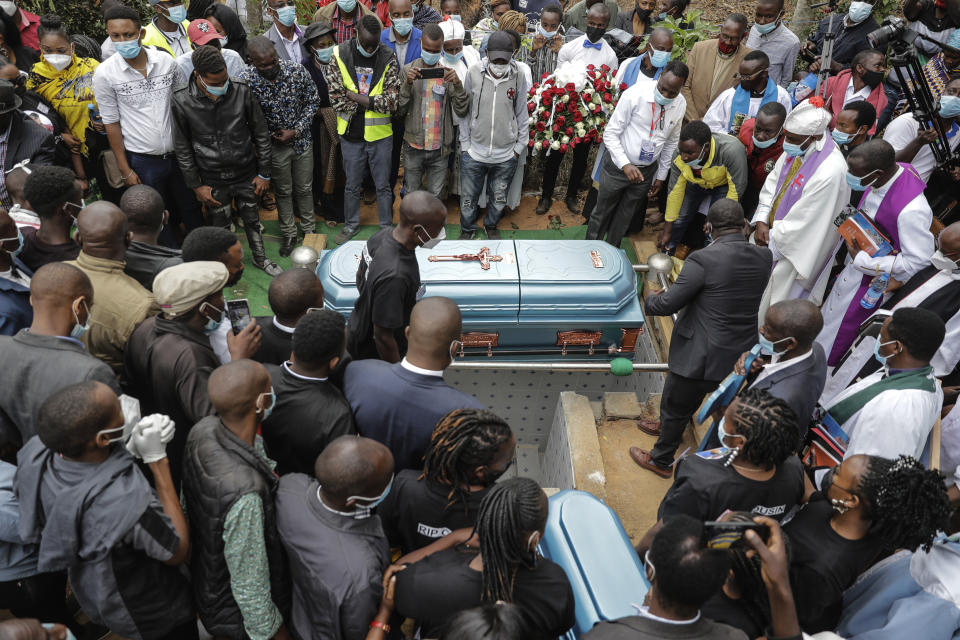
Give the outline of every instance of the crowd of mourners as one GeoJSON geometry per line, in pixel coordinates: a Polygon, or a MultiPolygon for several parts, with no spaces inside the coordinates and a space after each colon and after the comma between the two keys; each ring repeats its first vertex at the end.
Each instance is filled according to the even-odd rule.
{"type": "MultiPolygon", "coordinates": [[[[0,0],[0,611],[0,638],[48,638],[376,640],[390,638],[525,640],[563,637],[583,614],[566,568],[540,555],[551,502],[537,482],[512,471],[518,441],[508,422],[444,380],[444,372],[463,352],[461,311],[453,299],[424,296],[415,251],[444,239],[448,198],[458,197],[461,239],[500,238],[499,221],[518,207],[525,183],[540,186],[536,214],[550,213],[559,178],[565,208],[586,218],[586,238],[613,244],[649,223],[679,272],[670,288],[646,292],[647,316],[676,315],[658,419],[636,423],[657,444],[628,450],[636,465],[670,482],[653,524],[634,549],[645,574],[634,616],[601,622],[584,636],[593,640],[657,638],[952,637],[960,627],[955,506],[960,503],[960,376],[960,222],[952,222],[960,163],[946,159],[960,144],[960,32],[951,0],[906,0],[902,6],[926,87],[909,86],[869,37],[885,18],[862,0],[811,25],[786,25],[783,0],[755,0],[753,17],[731,13],[713,37],[692,44],[678,32],[701,23],[684,0],[640,0],[623,10],[615,0],[490,0],[482,7],[440,0],[319,0],[312,15],[293,0],[267,0],[257,17],[244,0],[151,0],[149,18],[115,0],[98,3],[107,39],[72,32],[55,13],[37,17],[13,0],[0,0]],[[601,136],[561,151],[533,154],[531,86],[567,65],[612,73],[617,96],[601,136]],[[380,229],[366,242],[357,270],[358,297],[349,319],[325,306],[322,282],[310,267],[284,270],[266,255],[260,211],[276,210],[283,258],[324,222],[340,245],[358,234],[363,203],[376,206],[380,229]],[[244,276],[245,254],[269,279],[269,316],[238,323],[226,303],[244,276]],[[707,435],[696,451],[676,453],[703,400],[707,435]],[[913,113],[921,89],[934,99],[935,112],[913,113]]],[[[601,553],[613,538],[573,552],[601,553]]]]}

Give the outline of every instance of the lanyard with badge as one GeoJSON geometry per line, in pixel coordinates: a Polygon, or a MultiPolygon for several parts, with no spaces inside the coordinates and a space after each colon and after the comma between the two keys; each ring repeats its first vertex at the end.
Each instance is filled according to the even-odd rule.
{"type": "Polygon", "coordinates": [[[642,140],[639,158],[639,165],[644,166],[651,164],[654,160],[656,152],[656,145],[653,140],[654,130],[658,125],[662,130],[665,109],[660,107],[661,111],[659,119],[656,115],[657,104],[651,102],[651,123],[648,138],[642,140]]]}

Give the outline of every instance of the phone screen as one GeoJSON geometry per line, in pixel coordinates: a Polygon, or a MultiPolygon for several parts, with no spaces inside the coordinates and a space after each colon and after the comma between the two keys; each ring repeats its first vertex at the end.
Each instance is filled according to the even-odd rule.
{"type": "Polygon", "coordinates": [[[727,549],[741,539],[747,530],[753,530],[765,540],[768,533],[767,527],[753,522],[735,521],[709,521],[704,523],[705,532],[708,540],[707,544],[708,548],[719,549],[727,549]]]}
{"type": "Polygon", "coordinates": [[[240,333],[243,329],[251,323],[252,317],[250,311],[248,299],[237,299],[235,300],[230,300],[226,302],[227,310],[227,314],[231,324],[233,332],[235,335],[240,333]]]}
{"type": "Polygon", "coordinates": [[[443,78],[446,70],[442,68],[422,68],[419,70],[421,78],[426,79],[436,79],[443,78]]]}

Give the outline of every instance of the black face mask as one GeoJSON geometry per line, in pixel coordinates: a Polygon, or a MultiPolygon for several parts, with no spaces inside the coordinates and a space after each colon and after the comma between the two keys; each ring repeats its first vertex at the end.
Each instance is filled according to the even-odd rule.
{"type": "Polygon", "coordinates": [[[278,64],[268,69],[264,69],[258,70],[260,75],[265,79],[271,81],[277,78],[279,74],[280,70],[280,65],[278,64]]]}
{"type": "Polygon", "coordinates": [[[604,28],[592,27],[587,27],[585,32],[588,39],[591,43],[595,43],[599,42],[605,32],[604,28]]]}
{"type": "Polygon", "coordinates": [[[652,10],[646,9],[640,9],[638,5],[635,10],[636,15],[642,20],[646,22],[652,13],[652,10]]]}
{"type": "Polygon", "coordinates": [[[864,71],[862,77],[866,85],[873,89],[883,81],[884,71],[864,71]]]}

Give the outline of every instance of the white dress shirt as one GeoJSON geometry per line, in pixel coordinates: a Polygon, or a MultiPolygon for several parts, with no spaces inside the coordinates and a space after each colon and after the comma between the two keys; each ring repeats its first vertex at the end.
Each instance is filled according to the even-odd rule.
{"type": "Polygon", "coordinates": [[[866,84],[858,91],[854,91],[854,82],[852,74],[845,91],[844,103],[844,107],[851,102],[861,100],[866,101],[873,90],[866,84]]]}
{"type": "Polygon", "coordinates": [[[584,42],[588,42],[586,34],[564,44],[561,48],[557,58],[557,67],[566,62],[575,61],[582,62],[586,65],[592,64],[598,68],[605,63],[614,73],[618,68],[618,59],[613,49],[604,39],[600,40],[601,49],[584,46],[584,42]]]}
{"type": "MultiPolygon", "coordinates": [[[[240,55],[236,51],[229,49],[220,49],[229,77],[237,77],[246,68],[246,64],[240,55]]],[[[187,53],[177,57],[176,62],[185,80],[189,82],[191,76],[194,70],[194,66],[192,60],[192,50],[187,53]]]]}
{"type": "Polygon", "coordinates": [[[120,124],[125,149],[135,153],[157,155],[171,152],[174,147],[171,101],[174,89],[185,81],[173,57],[166,52],[145,47],[146,57],[146,77],[136,70],[121,55],[112,56],[99,65],[94,74],[94,90],[104,124],[120,124]]]}
{"type": "Polygon", "coordinates": [[[294,35],[292,39],[287,39],[280,32],[275,22],[272,28],[276,31],[287,52],[290,60],[298,63],[302,63],[302,49],[299,42],[300,35],[299,32],[299,27],[295,25],[294,35]]]}
{"type": "MultiPolygon", "coordinates": [[[[893,146],[896,151],[902,150],[918,136],[919,124],[910,111],[897,117],[887,125],[882,138],[893,146]]],[[[924,144],[910,163],[924,182],[928,181],[935,167],[936,162],[930,145],[924,144]]],[[[960,142],[960,133],[955,133],[952,137],[948,137],[950,149],[956,151],[960,142]]]]}
{"type": "Polygon", "coordinates": [[[407,370],[421,375],[437,377],[443,378],[443,370],[438,371],[422,368],[412,364],[404,357],[401,361],[401,367],[407,370]]]}
{"type": "MultiPolygon", "coordinates": [[[[703,122],[715,133],[731,133],[729,129],[732,105],[736,87],[732,87],[722,92],[714,101],[703,118],[703,122]]],[[[778,96],[776,101],[783,105],[789,115],[793,107],[792,100],[787,90],[777,85],[778,96]]],[[[748,112],[744,120],[755,117],[761,105],[762,97],[750,97],[748,112]]]]}
{"type": "Polygon", "coordinates": [[[657,82],[639,82],[622,93],[613,114],[605,127],[603,141],[614,164],[621,169],[628,164],[647,166],[656,161],[660,162],[654,179],[665,180],[669,174],[673,154],[677,146],[686,106],[685,98],[680,94],[665,108],[655,104],[653,97],[657,82]],[[651,143],[654,148],[653,161],[641,163],[641,154],[645,145],[649,147],[651,143]]]}

